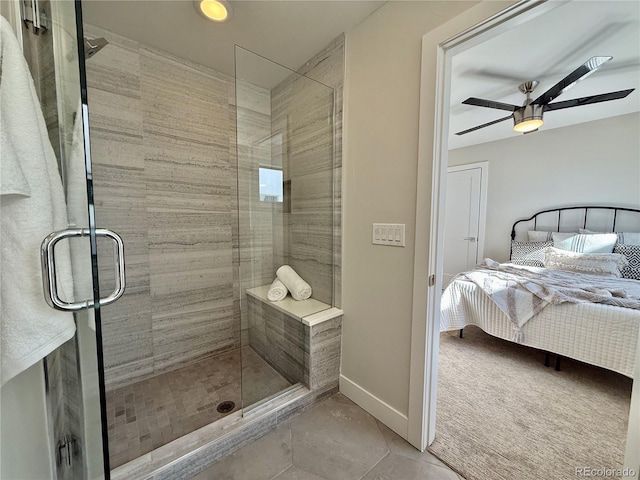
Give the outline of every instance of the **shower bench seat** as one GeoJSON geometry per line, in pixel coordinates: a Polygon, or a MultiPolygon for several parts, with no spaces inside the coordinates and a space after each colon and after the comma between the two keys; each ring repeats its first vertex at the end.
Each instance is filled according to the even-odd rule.
{"type": "Polygon", "coordinates": [[[249,327],[249,345],[291,383],[302,383],[312,390],[330,385],[337,385],[339,380],[341,343],[342,310],[312,298],[300,301],[288,297],[278,302],[270,302],[267,297],[269,285],[246,289],[249,327]]]}

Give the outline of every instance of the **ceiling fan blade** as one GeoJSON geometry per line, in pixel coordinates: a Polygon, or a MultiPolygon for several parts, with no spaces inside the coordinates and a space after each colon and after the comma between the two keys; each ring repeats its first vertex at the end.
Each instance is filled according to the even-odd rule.
{"type": "Polygon", "coordinates": [[[597,57],[592,57],[586,62],[549,89],[531,103],[539,105],[547,105],[557,97],[580,81],[584,79],[610,60],[614,57],[608,56],[599,56],[597,57]]]}
{"type": "Polygon", "coordinates": [[[471,97],[462,102],[463,104],[484,107],[504,110],[512,112],[520,108],[519,106],[488,100],[472,97],[471,97]]]}
{"type": "Polygon", "coordinates": [[[455,133],[457,135],[463,135],[479,129],[484,128],[503,121],[514,118],[512,117],[514,116],[510,115],[487,123],[486,123],[469,129],[455,133]]]}
{"type": "Polygon", "coordinates": [[[544,107],[544,111],[550,111],[557,110],[602,102],[624,98],[630,94],[635,89],[630,89],[619,91],[585,97],[549,104],[544,107]]]}

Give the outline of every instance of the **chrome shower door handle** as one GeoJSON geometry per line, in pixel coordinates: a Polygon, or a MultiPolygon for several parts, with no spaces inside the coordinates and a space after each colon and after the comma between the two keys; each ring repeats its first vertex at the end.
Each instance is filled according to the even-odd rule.
{"type": "MultiPolygon", "coordinates": [[[[95,305],[94,299],[76,302],[66,302],[58,296],[55,262],[55,245],[64,238],[88,237],[91,230],[83,228],[73,228],[51,233],[43,241],[41,247],[41,262],[44,296],[48,305],[57,310],[70,311],[78,311],[95,305]]],[[[126,283],[125,278],[124,247],[121,237],[115,232],[105,229],[95,229],[96,236],[110,238],[117,244],[115,259],[117,267],[116,284],[114,291],[108,296],[99,300],[99,305],[104,306],[114,302],[124,293],[126,283]]]]}
{"type": "Polygon", "coordinates": [[[115,255],[116,271],[115,279],[116,285],[114,290],[110,295],[99,300],[99,304],[101,307],[111,304],[120,298],[124,294],[126,283],[125,272],[124,245],[122,239],[119,234],[107,229],[96,229],[96,237],[107,237],[114,241],[116,245],[115,255]]]}

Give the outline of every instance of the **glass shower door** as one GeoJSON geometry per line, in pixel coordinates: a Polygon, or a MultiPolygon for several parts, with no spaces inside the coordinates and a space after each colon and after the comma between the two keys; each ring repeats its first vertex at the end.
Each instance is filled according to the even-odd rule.
{"type": "MultiPolygon", "coordinates": [[[[86,91],[85,59],[88,53],[82,30],[77,29],[82,17],[80,3],[64,0],[51,3],[50,13],[54,51],[61,169],[65,191],[69,229],[82,232],[70,238],[69,243],[74,282],[74,298],[81,301],[88,300],[87,307],[74,311],[77,329],[74,344],[61,349],[64,421],[58,428],[54,424],[58,478],[81,479],[109,478],[107,434],[104,406],[104,376],[102,366],[101,323],[101,308],[105,308],[104,292],[110,293],[116,285],[124,290],[124,279],[118,282],[112,277],[109,284],[98,282],[97,246],[104,231],[96,229],[92,179],[92,169],[88,139],[88,113],[86,91]]],[[[99,272],[115,271],[111,259],[99,272]]],[[[121,251],[119,259],[123,260],[121,251]]]]}
{"type": "MultiPolygon", "coordinates": [[[[71,325],[75,324],[75,334],[28,370],[18,374],[3,386],[2,459],[2,478],[56,478],[60,480],[95,479],[108,478],[106,426],[103,422],[101,400],[104,396],[104,384],[101,371],[100,326],[100,294],[97,281],[96,235],[104,232],[96,230],[92,215],[91,162],[85,155],[86,100],[82,104],[80,75],[85,66],[80,33],[76,29],[76,6],[72,0],[3,2],[3,16],[7,17],[16,34],[28,67],[31,79],[26,74],[23,83],[32,81],[39,105],[34,105],[34,117],[44,119],[43,146],[42,166],[57,162],[57,172],[50,174],[48,188],[55,192],[63,191],[65,205],[55,205],[55,197],[52,193],[53,231],[46,238],[41,250],[44,299],[41,292],[34,292],[34,301],[43,302],[44,313],[48,311],[44,301],[60,312],[52,319],[64,319],[71,325]],[[34,415],[39,409],[44,416],[34,415]]],[[[30,131],[37,132],[39,126],[34,124],[30,131]]],[[[37,185],[34,180],[28,179],[30,185],[37,185]]]]}

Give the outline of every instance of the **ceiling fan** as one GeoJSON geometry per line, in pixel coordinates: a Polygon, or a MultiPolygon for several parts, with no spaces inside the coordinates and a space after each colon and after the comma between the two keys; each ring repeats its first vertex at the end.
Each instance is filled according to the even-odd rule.
{"type": "Polygon", "coordinates": [[[580,81],[614,58],[610,56],[597,56],[591,58],[586,62],[534,100],[531,99],[531,95],[539,82],[534,80],[523,83],[517,88],[526,96],[524,104],[520,106],[494,101],[471,97],[462,102],[464,104],[497,109],[512,112],[510,115],[463,131],[457,132],[456,135],[463,135],[512,118],[514,122],[514,130],[523,133],[530,133],[536,131],[543,123],[543,116],[545,112],[614,100],[623,98],[630,94],[634,89],[630,89],[589,96],[555,103],[549,103],[580,81]]]}

